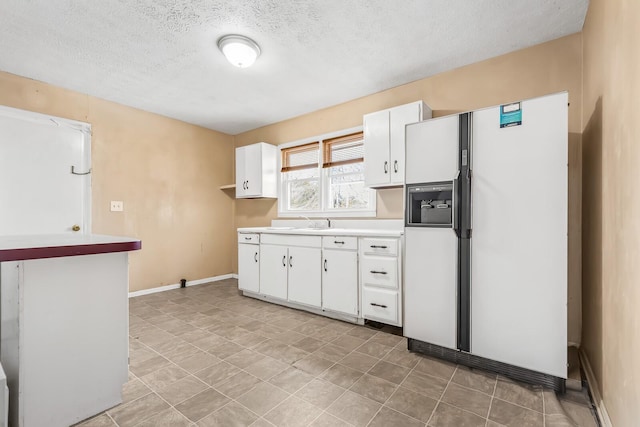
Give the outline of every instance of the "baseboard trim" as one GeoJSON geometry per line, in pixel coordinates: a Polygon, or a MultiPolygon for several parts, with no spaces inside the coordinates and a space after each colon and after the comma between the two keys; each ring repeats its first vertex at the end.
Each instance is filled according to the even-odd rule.
{"type": "Polygon", "coordinates": [[[600,394],[597,380],[591,366],[586,354],[582,349],[579,349],[579,355],[582,367],[584,370],[589,390],[596,407],[596,412],[602,427],[612,427],[612,423],[610,419],[603,400],[600,394]]]}
{"type": "MultiPolygon", "coordinates": [[[[130,298],[145,295],[176,289],[180,288],[180,284],[171,284],[167,285],[133,292],[129,292],[128,297],[130,298]]],[[[227,274],[223,275],[215,276],[186,282],[186,286],[189,287],[211,282],[219,281],[232,278],[237,278],[237,274],[227,274]]]]}

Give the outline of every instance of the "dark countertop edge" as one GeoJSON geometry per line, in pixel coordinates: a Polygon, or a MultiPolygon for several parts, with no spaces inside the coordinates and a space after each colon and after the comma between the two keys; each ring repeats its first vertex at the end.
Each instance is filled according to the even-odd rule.
{"type": "Polygon", "coordinates": [[[88,255],[120,252],[140,250],[143,242],[139,241],[115,242],[91,244],[84,244],[46,247],[21,248],[0,250],[0,262],[7,261],[17,261],[38,259],[62,257],[88,255]]]}

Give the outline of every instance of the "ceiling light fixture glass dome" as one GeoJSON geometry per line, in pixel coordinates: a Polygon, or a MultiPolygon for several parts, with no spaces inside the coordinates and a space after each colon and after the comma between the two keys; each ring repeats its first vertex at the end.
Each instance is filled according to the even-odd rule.
{"type": "Polygon", "coordinates": [[[262,52],[256,42],[249,38],[241,35],[225,35],[218,40],[217,45],[229,62],[235,66],[242,68],[246,68],[252,65],[260,54],[262,52]]]}

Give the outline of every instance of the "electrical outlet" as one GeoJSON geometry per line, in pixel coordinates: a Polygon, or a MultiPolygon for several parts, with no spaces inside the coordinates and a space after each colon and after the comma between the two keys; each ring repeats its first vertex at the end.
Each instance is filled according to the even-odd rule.
{"type": "Polygon", "coordinates": [[[123,210],[123,201],[111,201],[110,204],[110,211],[115,212],[122,212],[123,210]]]}

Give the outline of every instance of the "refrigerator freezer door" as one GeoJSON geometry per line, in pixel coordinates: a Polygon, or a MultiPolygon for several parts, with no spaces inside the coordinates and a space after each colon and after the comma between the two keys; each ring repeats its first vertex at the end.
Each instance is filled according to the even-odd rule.
{"type": "Polygon", "coordinates": [[[471,252],[472,265],[471,272],[471,351],[476,355],[563,378],[567,377],[567,172],[567,93],[562,93],[522,102],[522,125],[500,128],[500,107],[473,112],[472,205],[473,230],[471,252]]]}
{"type": "Polygon", "coordinates": [[[406,184],[411,184],[431,182],[451,181],[455,179],[458,171],[459,157],[458,137],[459,129],[459,116],[455,115],[425,121],[406,126],[406,143],[405,180],[406,184]]]}
{"type": "Polygon", "coordinates": [[[454,231],[450,228],[406,228],[405,235],[405,313],[404,336],[456,350],[456,279],[458,240],[454,231]]]}

